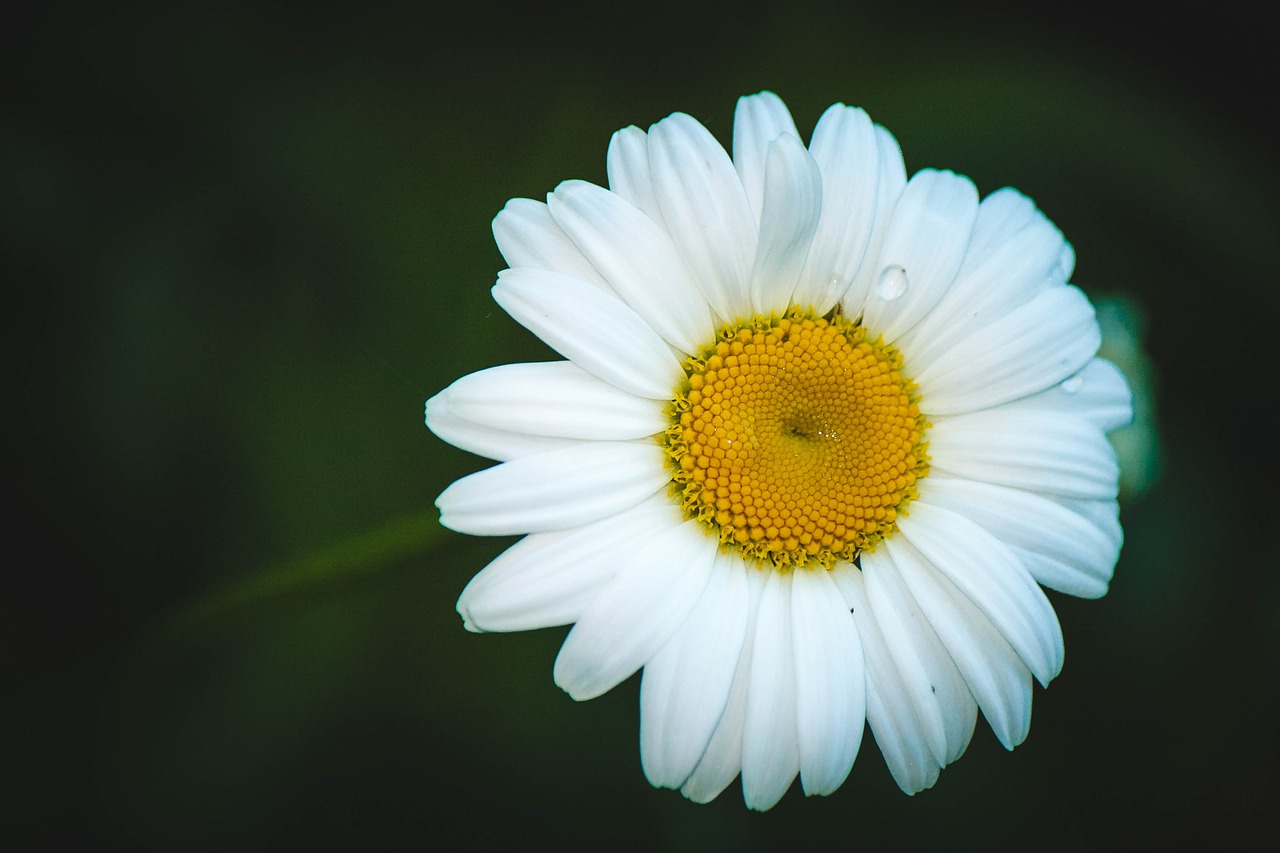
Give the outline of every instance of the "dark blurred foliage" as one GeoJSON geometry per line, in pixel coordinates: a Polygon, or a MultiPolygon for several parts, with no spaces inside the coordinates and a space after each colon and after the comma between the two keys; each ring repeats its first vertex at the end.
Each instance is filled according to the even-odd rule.
{"type": "Polygon", "coordinates": [[[8,670],[3,761],[11,782],[0,842],[6,849],[187,850],[571,847],[695,850],[769,849],[807,845],[893,848],[1230,846],[1261,829],[1276,801],[1276,681],[1280,650],[1274,390],[1280,230],[1270,35],[1258,13],[1216,4],[1190,15],[1159,7],[1005,4],[977,9],[918,2],[539,5],[474,1],[454,8],[415,4],[48,5],[9,14],[0,138],[6,188],[0,206],[7,287],[12,543],[3,601],[8,670]],[[779,92],[806,133],[831,101],[862,105],[900,139],[909,168],[946,167],[972,176],[983,193],[1011,184],[1032,196],[1077,246],[1076,282],[1096,298],[1126,297],[1140,312],[1163,454],[1159,479],[1122,505],[1128,541],[1110,595],[1094,603],[1055,597],[1069,648],[1064,674],[1038,697],[1030,739],[1006,754],[981,721],[969,751],[931,790],[909,799],[894,786],[869,735],[849,783],[826,800],[790,795],[767,815],[747,813],[736,786],[705,808],[647,786],[639,768],[635,679],[595,702],[575,705],[550,680],[562,629],[507,637],[466,635],[452,607],[465,581],[508,543],[440,532],[431,502],[447,483],[484,463],[435,439],[421,424],[421,402],[458,376],[484,366],[548,355],[491,302],[487,290],[501,264],[488,224],[509,196],[540,197],[566,177],[602,182],[609,134],[684,109],[727,141],[735,98],[765,88],[779,92]]]}

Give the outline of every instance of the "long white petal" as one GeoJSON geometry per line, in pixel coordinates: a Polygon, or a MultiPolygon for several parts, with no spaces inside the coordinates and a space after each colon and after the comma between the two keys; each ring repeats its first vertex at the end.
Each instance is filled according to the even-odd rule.
{"type": "Polygon", "coordinates": [[[1030,725],[1032,695],[1031,674],[1016,652],[980,610],[901,536],[896,536],[883,543],[899,572],[961,673],[998,740],[1009,750],[1024,741],[1030,725]]]}
{"type": "Polygon", "coordinates": [[[570,624],[578,620],[595,597],[637,545],[682,522],[681,513],[661,492],[633,508],[589,524],[567,530],[528,535],[502,553],[467,584],[456,605],[467,630],[479,632],[528,630],[570,624]]]}
{"type": "Polygon", "coordinates": [[[642,211],[616,194],[585,181],[571,180],[561,183],[547,199],[551,214],[617,294],[662,338],[685,353],[692,353],[704,345],[713,326],[706,302],[693,284],[666,231],[642,211]]]}
{"type": "Polygon", "coordinates": [[[704,754],[725,709],[747,631],[750,602],[747,568],[739,556],[718,553],[708,583],[688,619],[644,667],[640,693],[640,737],[642,764],[647,779],[656,787],[680,788],[687,781],[704,754]]]}
{"type": "Polygon", "coordinates": [[[599,273],[553,219],[545,203],[528,199],[517,198],[509,200],[493,221],[492,228],[495,241],[509,267],[528,267],[562,273],[592,284],[603,290],[612,292],[599,273]]]}
{"type": "Polygon", "coordinates": [[[1057,385],[1083,368],[1096,353],[1102,336],[1088,297],[1072,285],[1047,289],[1039,296],[954,344],[932,363],[914,374],[930,414],[941,415],[975,411],[1021,398],[1057,385]]]}
{"type": "Polygon", "coordinates": [[[875,260],[876,276],[864,303],[864,325],[891,343],[927,314],[951,285],[959,268],[969,241],[978,206],[978,193],[970,180],[946,171],[922,170],[910,179],[897,202],[875,260]]]}
{"type": "Polygon", "coordinates": [[[538,435],[589,440],[626,440],[642,438],[662,431],[670,424],[663,412],[664,403],[623,391],[589,373],[570,361],[502,365],[477,372],[456,381],[447,390],[452,411],[460,417],[492,428],[538,435]]]}
{"type": "Polygon", "coordinates": [[[858,630],[841,594],[828,570],[793,571],[791,595],[791,620],[796,686],[796,722],[801,784],[806,795],[830,795],[845,781],[857,757],[865,725],[866,703],[866,673],[858,630]]]}
{"type": "Polygon", "coordinates": [[[650,166],[656,196],[670,235],[694,281],[721,321],[730,321],[749,313],[748,283],[756,246],[756,226],[743,186],[727,153],[704,126],[691,117],[678,112],[651,127],[649,135],[650,166]]]}
{"type": "Polygon", "coordinates": [[[687,619],[706,586],[716,556],[716,540],[707,534],[701,523],[691,520],[663,530],[635,551],[621,568],[616,576],[604,587],[566,637],[553,668],[554,682],[578,701],[594,698],[608,691],[643,667],[687,619]]]}
{"type": "Polygon", "coordinates": [[[783,133],[769,146],[758,245],[750,282],[751,302],[754,311],[762,315],[783,313],[789,305],[795,284],[803,267],[821,213],[822,197],[822,180],[816,164],[797,137],[783,133]]]}
{"type": "Polygon", "coordinates": [[[1011,402],[1007,408],[1022,408],[1068,414],[1083,418],[1106,432],[1129,425],[1133,419],[1133,394],[1123,373],[1112,363],[1100,358],[1093,358],[1079,371],[1044,391],[1011,402]]]}
{"type": "Polygon", "coordinates": [[[974,521],[1012,549],[1038,583],[1061,592],[1087,598],[1096,598],[1106,593],[1122,543],[1122,533],[1113,513],[1104,527],[1050,499],[1024,490],[938,475],[927,478],[921,485],[921,501],[947,508],[974,521]]]}
{"type": "Polygon", "coordinates": [[[800,142],[800,135],[788,110],[782,100],[772,92],[764,91],[757,94],[740,98],[736,105],[733,130],[732,158],[757,224],[761,222],[767,205],[766,178],[766,163],[770,155],[769,148],[779,136],[785,134],[800,142]]]}
{"type": "Polygon", "coordinates": [[[444,527],[474,535],[509,535],[567,529],[627,510],[657,492],[671,479],[663,449],[657,443],[589,442],[522,457],[465,476],[447,487],[436,500],[444,527]]]}
{"type": "Polygon", "coordinates": [[[514,318],[554,349],[581,367],[622,390],[652,399],[669,400],[683,375],[679,361],[664,341],[638,314],[616,297],[575,279],[554,273],[523,268],[503,271],[492,290],[495,301],[514,318]]]}
{"type": "Polygon", "coordinates": [[[1100,429],[1084,420],[1045,412],[1002,408],[942,419],[933,424],[928,434],[931,465],[938,470],[960,477],[1067,497],[1100,500],[1114,499],[1118,492],[1118,468],[1114,453],[1100,429]]]}
{"type": "Polygon", "coordinates": [[[1062,633],[1055,612],[1039,586],[1008,548],[978,525],[959,514],[921,499],[913,502],[908,513],[899,519],[899,533],[981,610],[1017,652],[1034,676],[1045,686],[1060,672],[1064,653],[1062,633]]]}
{"type": "Polygon", "coordinates": [[[861,314],[873,287],[884,270],[877,260],[889,232],[893,213],[906,186],[907,180],[901,149],[893,135],[879,124],[874,129],[879,169],[877,173],[876,209],[871,234],[862,260],[859,264],[852,281],[840,299],[845,315],[853,317],[861,314]]]}
{"type": "Polygon", "coordinates": [[[793,573],[773,572],[769,573],[762,595],[756,624],[744,722],[742,761],[742,781],[745,804],[752,809],[762,811],[770,809],[781,799],[798,773],[800,758],[797,736],[796,695],[790,600],[793,573]]]}
{"type": "Polygon", "coordinates": [[[437,437],[465,451],[498,461],[506,461],[551,450],[573,446],[579,442],[572,439],[537,436],[484,426],[459,417],[453,410],[448,393],[443,391],[427,401],[425,408],[425,423],[437,437]]]}
{"type": "Polygon", "coordinates": [[[635,126],[629,126],[614,133],[609,145],[607,155],[607,173],[610,190],[629,202],[659,224],[663,223],[661,211],[658,207],[649,168],[647,133],[635,126]]]}

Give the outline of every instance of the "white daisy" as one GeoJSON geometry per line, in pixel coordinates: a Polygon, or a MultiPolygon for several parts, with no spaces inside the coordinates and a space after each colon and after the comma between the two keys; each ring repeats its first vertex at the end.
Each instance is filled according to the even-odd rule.
{"type": "Polygon", "coordinates": [[[1096,356],[1100,331],[1088,298],[1070,283],[1074,251],[1030,200],[1008,188],[980,200],[972,182],[951,172],[926,170],[907,178],[896,141],[858,109],[836,104],[822,114],[807,149],[781,99],[766,91],[738,102],[731,157],[702,125],[684,113],[615,133],[608,150],[608,188],[566,180],[542,202],[513,199],[494,220],[494,235],[507,263],[492,292],[499,305],[567,360],[493,367],[460,379],[427,402],[426,423],[441,439],[502,463],[455,481],[437,500],[444,526],[474,535],[527,534],[470,581],[457,603],[467,629],[508,632],[572,624],[554,666],[555,682],[577,700],[598,697],[641,669],[641,759],[647,779],[702,803],[713,799],[740,775],[748,807],[770,809],[798,776],[805,795],[830,794],[846,780],[868,722],[896,782],[909,794],[929,787],[969,743],[979,709],[1007,749],[1028,735],[1033,678],[1046,686],[1062,666],[1063,641],[1055,613],[1040,586],[1087,598],[1105,594],[1121,544],[1115,457],[1104,434],[1130,418],[1130,393],[1119,370],[1096,356]]]}

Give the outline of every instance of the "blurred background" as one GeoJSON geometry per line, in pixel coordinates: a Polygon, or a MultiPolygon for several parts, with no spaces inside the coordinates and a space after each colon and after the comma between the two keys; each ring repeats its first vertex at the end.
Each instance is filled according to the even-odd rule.
{"type": "Polygon", "coordinates": [[[716,851],[794,846],[1102,848],[1228,842],[1268,830],[1277,795],[1276,680],[1280,670],[1274,327],[1280,305],[1275,114],[1267,76],[1275,62],[1260,19],[1219,4],[1187,20],[1166,9],[1135,24],[1122,8],[1067,5],[1032,14],[1021,3],[970,9],[916,1],[523,6],[475,0],[443,11],[408,3],[317,10],[312,4],[228,2],[197,13],[167,4],[46,5],[10,20],[0,147],[7,187],[0,199],[7,287],[12,542],[3,592],[5,681],[3,847],[111,850],[385,849],[443,843],[456,850],[543,846],[716,851]],[[707,807],[646,785],[639,763],[636,678],[592,703],[574,703],[551,682],[551,665],[565,630],[478,636],[464,632],[453,605],[466,581],[511,540],[462,538],[438,527],[432,500],[450,481],[487,463],[440,442],[422,426],[422,402],[464,372],[550,355],[488,297],[501,262],[489,222],[510,196],[540,198],[564,178],[603,182],[610,133],[686,110],[728,142],[735,99],[766,87],[784,97],[805,135],[832,101],[863,106],[898,137],[910,171],[941,166],[972,176],[983,195],[1008,184],[1032,196],[1077,248],[1076,282],[1100,304],[1108,350],[1139,389],[1139,423],[1116,440],[1126,467],[1122,512],[1127,538],[1110,595],[1089,603],[1054,595],[1068,646],[1064,673],[1037,697],[1029,740],[1007,754],[981,719],[967,754],[915,798],[896,789],[869,734],[849,782],[829,799],[806,799],[795,789],[769,814],[747,813],[737,783],[707,807]]]}

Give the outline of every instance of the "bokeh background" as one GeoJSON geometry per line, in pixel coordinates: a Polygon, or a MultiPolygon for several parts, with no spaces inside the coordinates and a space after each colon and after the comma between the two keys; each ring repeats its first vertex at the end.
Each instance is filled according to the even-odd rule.
{"type": "Polygon", "coordinates": [[[1275,63],[1260,16],[1217,3],[1185,20],[1166,8],[1135,18],[1117,4],[957,8],[937,2],[510,5],[474,0],[458,7],[227,2],[199,12],[171,4],[50,5],[17,13],[7,26],[0,144],[6,292],[11,542],[5,575],[3,764],[11,789],[0,805],[0,847],[149,850],[582,848],[698,851],[824,847],[1025,846],[1065,849],[1231,843],[1270,829],[1276,794],[1279,645],[1274,327],[1280,305],[1275,114],[1266,73],[1275,63]],[[601,182],[611,132],[686,110],[728,141],[735,98],[765,88],[781,94],[805,134],[832,101],[861,105],[899,138],[910,171],[932,165],[969,174],[984,194],[1010,184],[1032,196],[1077,247],[1076,281],[1104,307],[1110,349],[1141,390],[1141,423],[1123,438],[1125,548],[1109,596],[1089,603],[1054,595],[1069,649],[1063,674],[1037,697],[1029,741],[1007,754],[981,720],[967,754],[930,790],[909,799],[895,787],[869,735],[848,783],[829,799],[805,799],[795,789],[769,814],[747,813],[736,785],[707,807],[646,785],[639,765],[636,679],[591,703],[574,703],[551,683],[551,664],[565,630],[478,636],[465,633],[452,607],[465,582],[510,541],[464,538],[439,529],[431,501],[451,480],[486,464],[435,439],[422,425],[422,401],[466,371],[550,354],[491,303],[488,290],[502,265],[488,223],[510,196],[539,198],[567,177],[601,182]]]}

